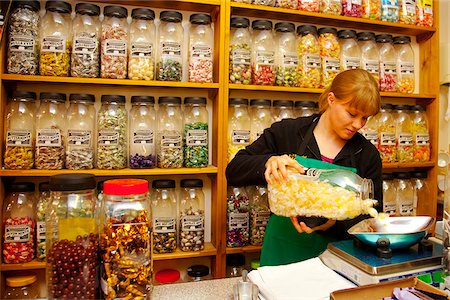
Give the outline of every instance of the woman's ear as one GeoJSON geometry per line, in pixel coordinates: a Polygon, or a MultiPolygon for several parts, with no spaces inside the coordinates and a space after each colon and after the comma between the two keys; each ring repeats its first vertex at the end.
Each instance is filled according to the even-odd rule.
{"type": "Polygon", "coordinates": [[[335,96],[333,92],[329,92],[327,96],[328,105],[332,105],[335,101],[335,99],[336,101],[335,96]]]}

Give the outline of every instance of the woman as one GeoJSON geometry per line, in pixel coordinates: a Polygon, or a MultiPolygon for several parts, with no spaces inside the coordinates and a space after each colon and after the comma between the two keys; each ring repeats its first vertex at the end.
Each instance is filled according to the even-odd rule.
{"type": "MultiPolygon", "coordinates": [[[[372,179],[374,186],[374,198],[379,200],[378,208],[382,207],[382,163],[377,149],[358,132],[365,124],[368,118],[378,113],[381,102],[378,83],[367,71],[359,69],[343,71],[336,76],[331,85],[319,97],[319,114],[308,117],[283,120],[272,125],[253,143],[237,153],[233,160],[227,166],[226,175],[229,186],[241,186],[266,184],[272,180],[283,181],[287,180],[287,168],[293,168],[303,174],[303,167],[289,155],[294,154],[327,162],[339,166],[354,168],[360,177],[372,179]]],[[[318,255],[325,250],[328,242],[347,238],[347,229],[368,216],[361,216],[351,220],[341,221],[327,220],[320,218],[302,218],[299,222],[297,217],[289,218],[272,215],[267,226],[260,259],[261,265],[280,265],[304,260],[318,255]]]]}

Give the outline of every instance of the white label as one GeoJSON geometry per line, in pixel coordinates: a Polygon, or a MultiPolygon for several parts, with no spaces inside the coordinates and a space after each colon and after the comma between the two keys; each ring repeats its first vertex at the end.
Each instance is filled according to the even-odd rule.
{"type": "Polygon", "coordinates": [[[363,62],[363,68],[368,71],[368,72],[372,74],[376,74],[378,77],[379,69],[379,62],[376,60],[367,60],[363,62]]]}
{"type": "Polygon", "coordinates": [[[340,72],[340,63],[339,59],[334,58],[330,57],[324,57],[324,71],[327,72],[337,73],[340,72]]]}
{"type": "Polygon", "coordinates": [[[284,53],[282,59],[282,63],[283,67],[297,67],[298,65],[298,55],[295,53],[284,53]]]}
{"type": "Polygon", "coordinates": [[[239,64],[250,65],[251,61],[251,54],[250,50],[240,49],[236,49],[232,51],[232,63],[235,64],[239,64]]]}
{"type": "Polygon", "coordinates": [[[32,142],[31,137],[32,134],[30,130],[11,130],[7,132],[6,142],[6,146],[17,146],[30,147],[32,146],[32,142]]]}
{"type": "Polygon", "coordinates": [[[269,220],[270,215],[270,211],[266,211],[268,212],[260,212],[256,213],[256,215],[253,221],[254,223],[251,225],[256,226],[266,226],[269,220]]]}
{"type": "Polygon", "coordinates": [[[150,130],[135,130],[133,133],[132,139],[132,143],[136,145],[139,144],[146,144],[153,145],[154,143],[154,132],[150,130]]]}
{"type": "Polygon", "coordinates": [[[412,134],[407,132],[402,132],[398,134],[398,146],[408,146],[412,145],[413,137],[412,139],[412,134]]]}
{"type": "Polygon", "coordinates": [[[44,37],[42,43],[41,48],[41,52],[53,52],[64,53],[66,50],[66,44],[65,40],[66,40],[64,36],[62,37],[46,36],[48,37],[44,37]]]}
{"type": "Polygon", "coordinates": [[[207,130],[188,130],[186,134],[186,145],[189,146],[205,146],[208,144],[207,139],[207,130]]]}
{"type": "Polygon", "coordinates": [[[305,64],[307,68],[320,68],[321,65],[320,56],[315,54],[309,54],[305,56],[305,64]]]}
{"type": "Polygon", "coordinates": [[[425,146],[429,145],[429,134],[427,133],[416,133],[415,136],[415,140],[417,145],[421,146],[425,146]]]}
{"type": "Polygon", "coordinates": [[[184,231],[203,231],[204,229],[204,219],[202,215],[189,215],[191,216],[186,216],[182,217],[181,222],[181,230],[184,231]]]}
{"type": "Polygon", "coordinates": [[[387,74],[396,74],[396,63],[392,61],[390,61],[380,64],[382,65],[381,72],[383,72],[387,74]]]}
{"type": "Polygon", "coordinates": [[[86,37],[81,36],[77,36],[74,38],[73,47],[73,53],[78,54],[93,54],[97,48],[98,46],[98,42],[96,38],[86,37]]]}
{"type": "Polygon", "coordinates": [[[104,42],[104,53],[105,55],[116,56],[125,57],[127,54],[127,42],[126,40],[116,39],[106,39],[104,42]]]}
{"type": "Polygon", "coordinates": [[[194,59],[210,60],[212,59],[212,48],[206,45],[196,45],[192,47],[191,48],[190,53],[191,59],[194,59]]]}
{"type": "Polygon", "coordinates": [[[43,222],[37,222],[37,239],[41,241],[47,240],[46,239],[46,228],[45,221],[43,222]]]}
{"type": "Polygon", "coordinates": [[[100,130],[98,133],[98,144],[101,145],[118,145],[119,143],[119,132],[114,130],[100,130]]]}
{"type": "Polygon", "coordinates": [[[232,144],[240,145],[244,145],[249,144],[250,140],[250,130],[233,130],[232,133],[232,144]]]}
{"type": "Polygon", "coordinates": [[[157,233],[168,233],[175,232],[176,230],[175,223],[175,219],[170,217],[155,217],[154,220],[154,232],[157,233]]]}
{"type": "Polygon", "coordinates": [[[360,67],[360,60],[357,58],[346,58],[345,60],[344,58],[343,64],[344,70],[353,69],[361,68],[360,67]]]}
{"type": "Polygon", "coordinates": [[[247,213],[231,213],[229,214],[228,223],[229,229],[237,229],[244,228],[248,230],[249,224],[249,214],[247,213]]]}
{"type": "Polygon", "coordinates": [[[153,45],[150,43],[140,43],[136,42],[131,44],[130,55],[131,57],[138,58],[152,57],[153,49],[153,45]]]}
{"type": "Polygon", "coordinates": [[[380,145],[387,145],[392,146],[396,144],[396,140],[395,133],[383,132],[381,132],[380,135],[380,145]]]}
{"type": "Polygon", "coordinates": [[[274,59],[275,55],[274,51],[257,51],[256,54],[256,63],[259,65],[273,65],[274,63],[274,59]]]}
{"type": "Polygon", "coordinates": [[[36,146],[38,146],[59,147],[61,147],[62,143],[61,142],[61,131],[58,129],[39,129],[38,131],[37,129],[36,146]]]}
{"type": "Polygon", "coordinates": [[[400,73],[403,75],[413,75],[414,73],[414,63],[410,62],[401,62],[399,65],[400,73]]]}
{"type": "Polygon", "coordinates": [[[72,130],[68,130],[68,145],[71,146],[89,146],[91,145],[92,133],[90,130],[78,130],[70,129],[72,130]]]}
{"type": "Polygon", "coordinates": [[[407,14],[415,15],[416,13],[415,9],[416,5],[416,1],[414,0],[405,0],[405,2],[404,6],[407,14]]]}
{"type": "Polygon", "coordinates": [[[400,206],[400,215],[412,215],[413,211],[413,203],[401,203],[400,206]]]}
{"type": "Polygon", "coordinates": [[[181,47],[180,43],[172,42],[162,42],[161,45],[161,53],[164,57],[165,55],[172,56],[181,56],[181,47]]]}
{"type": "Polygon", "coordinates": [[[161,138],[161,147],[164,148],[180,148],[182,144],[182,140],[181,135],[177,134],[163,134],[161,138]]]}
{"type": "Polygon", "coordinates": [[[368,140],[374,145],[378,145],[378,132],[374,130],[368,130],[363,133],[363,136],[368,140]]]}
{"type": "Polygon", "coordinates": [[[33,36],[23,35],[16,35],[12,34],[11,33],[10,38],[9,48],[11,52],[23,52],[34,53],[35,43],[33,36]]]}
{"type": "Polygon", "coordinates": [[[362,1],[360,0],[351,0],[351,3],[354,5],[361,5],[362,1]]]}
{"type": "Polygon", "coordinates": [[[20,242],[27,242],[31,240],[29,239],[32,239],[31,233],[31,229],[29,225],[6,225],[5,228],[5,236],[4,241],[5,243],[20,242]]]}
{"type": "Polygon", "coordinates": [[[395,215],[396,213],[396,203],[384,203],[383,208],[383,212],[388,214],[391,215],[395,215]]]}

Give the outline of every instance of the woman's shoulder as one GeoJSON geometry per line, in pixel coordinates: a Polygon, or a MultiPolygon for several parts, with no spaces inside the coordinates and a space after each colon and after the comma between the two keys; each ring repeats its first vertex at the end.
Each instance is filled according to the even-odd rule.
{"type": "Polygon", "coordinates": [[[309,128],[310,125],[314,122],[318,121],[320,115],[317,114],[306,117],[290,118],[289,118],[281,120],[272,124],[273,129],[283,128],[287,128],[301,130],[304,128],[309,128]]]}

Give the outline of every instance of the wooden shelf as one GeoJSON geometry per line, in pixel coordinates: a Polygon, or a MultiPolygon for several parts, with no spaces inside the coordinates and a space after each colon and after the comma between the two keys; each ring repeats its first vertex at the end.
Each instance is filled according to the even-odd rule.
{"type": "Polygon", "coordinates": [[[226,250],[226,254],[247,253],[261,252],[262,246],[255,246],[249,245],[251,246],[239,247],[227,247],[226,250]]]}
{"type": "Polygon", "coordinates": [[[200,251],[195,251],[187,252],[181,251],[178,247],[175,252],[171,253],[159,254],[153,254],[153,261],[170,260],[178,259],[191,258],[202,257],[213,256],[217,255],[217,250],[212,243],[205,243],[205,247],[204,250],[200,251]]]}
{"type": "Polygon", "coordinates": [[[41,262],[41,261],[34,260],[32,261],[27,263],[17,264],[8,264],[2,263],[0,266],[0,271],[15,271],[20,270],[39,269],[45,269],[46,267],[46,263],[45,261],[41,262]]]}
{"type": "Polygon", "coordinates": [[[394,169],[413,168],[429,168],[436,167],[436,165],[437,165],[435,161],[432,161],[428,162],[422,162],[402,163],[383,163],[383,169],[394,169]]]}

